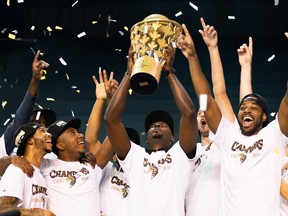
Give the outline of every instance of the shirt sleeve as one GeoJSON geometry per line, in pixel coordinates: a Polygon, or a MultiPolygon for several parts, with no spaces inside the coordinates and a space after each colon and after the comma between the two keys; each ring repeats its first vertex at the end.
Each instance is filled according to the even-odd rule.
{"type": "Polygon", "coordinates": [[[33,111],[33,107],[35,103],[36,99],[36,97],[32,97],[27,91],[23,100],[16,112],[14,120],[8,125],[6,130],[4,133],[4,138],[6,150],[6,151],[9,156],[15,146],[14,139],[14,134],[19,127],[23,124],[27,123],[29,120],[30,116],[31,116],[33,111]]]}

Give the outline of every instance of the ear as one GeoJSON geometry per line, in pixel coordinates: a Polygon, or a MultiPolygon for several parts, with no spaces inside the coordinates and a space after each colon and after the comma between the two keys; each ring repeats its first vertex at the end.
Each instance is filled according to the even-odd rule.
{"type": "Polygon", "coordinates": [[[267,120],[267,116],[266,113],[263,113],[262,120],[263,122],[267,120]]]}
{"type": "Polygon", "coordinates": [[[56,143],[57,150],[58,148],[60,152],[61,151],[65,150],[65,145],[61,142],[60,142],[56,143]]]}
{"type": "Polygon", "coordinates": [[[175,141],[175,139],[173,135],[170,140],[170,142],[172,145],[175,141]]]}
{"type": "Polygon", "coordinates": [[[29,137],[31,138],[28,138],[27,143],[27,145],[33,145],[34,141],[33,137],[29,137]]]}

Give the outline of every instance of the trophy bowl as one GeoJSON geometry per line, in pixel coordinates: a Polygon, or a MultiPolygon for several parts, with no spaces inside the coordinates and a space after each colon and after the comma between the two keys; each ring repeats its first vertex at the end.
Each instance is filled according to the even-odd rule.
{"type": "Polygon", "coordinates": [[[169,19],[165,16],[160,14],[153,14],[148,16],[143,20],[139,22],[132,26],[130,33],[131,46],[135,52],[134,57],[134,64],[131,75],[130,82],[131,88],[138,93],[143,94],[150,94],[154,92],[158,87],[161,76],[162,69],[167,59],[166,50],[171,43],[176,42],[182,31],[181,25],[175,21],[169,19]]]}

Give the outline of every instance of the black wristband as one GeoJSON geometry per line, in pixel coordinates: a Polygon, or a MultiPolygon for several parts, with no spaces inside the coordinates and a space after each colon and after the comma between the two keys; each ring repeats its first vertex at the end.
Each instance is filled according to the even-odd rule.
{"type": "Polygon", "coordinates": [[[176,72],[174,68],[169,69],[171,70],[167,70],[163,71],[163,72],[166,78],[169,74],[172,74],[170,73],[176,74],[176,72]]]}

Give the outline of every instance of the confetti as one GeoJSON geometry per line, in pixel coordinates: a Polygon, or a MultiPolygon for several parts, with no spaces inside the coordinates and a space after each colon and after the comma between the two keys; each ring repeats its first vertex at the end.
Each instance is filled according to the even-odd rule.
{"type": "Polygon", "coordinates": [[[279,4],[279,0],[274,0],[274,6],[278,6],[279,4]]]}
{"type": "Polygon", "coordinates": [[[74,113],[75,112],[71,110],[71,113],[73,117],[75,117],[74,113]]]}
{"type": "Polygon", "coordinates": [[[78,0],[77,1],[73,3],[71,7],[74,7],[78,2],[78,0]]]}
{"type": "Polygon", "coordinates": [[[31,47],[30,48],[34,55],[36,54],[35,50],[31,47]]]}
{"type": "Polygon", "coordinates": [[[200,103],[200,108],[199,109],[203,111],[206,111],[207,109],[207,94],[200,94],[199,98],[200,102],[199,105],[200,103]]]}
{"type": "Polygon", "coordinates": [[[49,25],[46,29],[50,32],[52,32],[52,29],[49,25]]]}
{"type": "Polygon", "coordinates": [[[63,28],[59,26],[55,26],[55,29],[58,30],[63,30],[63,28]]]}
{"type": "Polygon", "coordinates": [[[61,57],[60,56],[59,60],[62,64],[66,66],[67,64],[63,58],[61,57]]]}
{"type": "Polygon", "coordinates": [[[41,111],[38,111],[36,115],[35,121],[36,119],[38,121],[40,119],[41,111]]]}
{"type": "Polygon", "coordinates": [[[3,125],[6,126],[10,120],[10,118],[8,118],[4,123],[3,125]]]}
{"type": "Polygon", "coordinates": [[[123,36],[125,34],[121,31],[118,31],[121,36],[123,36]]]}
{"type": "Polygon", "coordinates": [[[124,30],[129,31],[129,28],[126,26],[124,26],[124,30]]]}
{"type": "Polygon", "coordinates": [[[115,51],[121,52],[123,50],[119,49],[115,49],[115,51]]]}
{"type": "Polygon", "coordinates": [[[236,19],[235,16],[228,16],[228,19],[236,19]]]}
{"type": "Polygon", "coordinates": [[[189,2],[189,5],[194,9],[197,11],[198,11],[198,6],[197,6],[191,2],[189,2]]]}
{"type": "Polygon", "coordinates": [[[79,88],[78,90],[76,90],[77,93],[81,93],[80,92],[79,88]]]}
{"type": "Polygon", "coordinates": [[[8,5],[6,6],[10,6],[10,0],[7,0],[6,4],[8,5]]]}
{"type": "Polygon", "coordinates": [[[32,32],[33,31],[35,30],[35,26],[33,24],[31,27],[32,32]]]}
{"type": "Polygon", "coordinates": [[[73,89],[77,89],[77,86],[73,85],[70,87],[73,89]]]}
{"type": "Polygon", "coordinates": [[[24,0],[17,0],[18,3],[24,3],[24,0]]]}
{"type": "Polygon", "coordinates": [[[2,29],[1,33],[4,34],[7,29],[8,28],[3,28],[5,29],[2,29]]]}
{"type": "Polygon", "coordinates": [[[9,32],[8,38],[15,40],[16,38],[16,36],[10,33],[9,32]]]}
{"type": "Polygon", "coordinates": [[[92,24],[97,24],[99,22],[96,21],[92,21],[92,24]]]}
{"type": "Polygon", "coordinates": [[[46,98],[47,101],[55,101],[55,99],[53,98],[46,98]]]}
{"type": "Polygon", "coordinates": [[[275,117],[276,113],[277,112],[271,112],[270,115],[271,117],[275,117]]]}
{"type": "Polygon", "coordinates": [[[15,114],[11,114],[11,117],[14,118],[15,118],[15,114]]]}
{"type": "Polygon", "coordinates": [[[42,77],[39,79],[44,80],[46,79],[46,76],[42,75],[44,76],[40,76],[42,77]]]}
{"type": "Polygon", "coordinates": [[[128,90],[130,96],[131,95],[132,95],[133,90],[131,89],[128,90]]]}
{"type": "Polygon", "coordinates": [[[175,14],[175,17],[181,16],[182,14],[182,12],[180,10],[179,12],[175,14]]]}
{"type": "Polygon", "coordinates": [[[86,33],[84,32],[81,33],[76,36],[79,38],[80,38],[86,35],[86,33]]]}
{"type": "Polygon", "coordinates": [[[69,80],[70,79],[68,74],[66,72],[66,79],[69,80]]]}
{"type": "Polygon", "coordinates": [[[18,31],[16,30],[11,31],[15,34],[18,34],[18,31]]]}
{"type": "Polygon", "coordinates": [[[272,56],[268,58],[268,62],[271,62],[275,57],[274,53],[272,56]]]}
{"type": "Polygon", "coordinates": [[[4,109],[7,104],[7,101],[2,101],[2,108],[4,109]]]}

